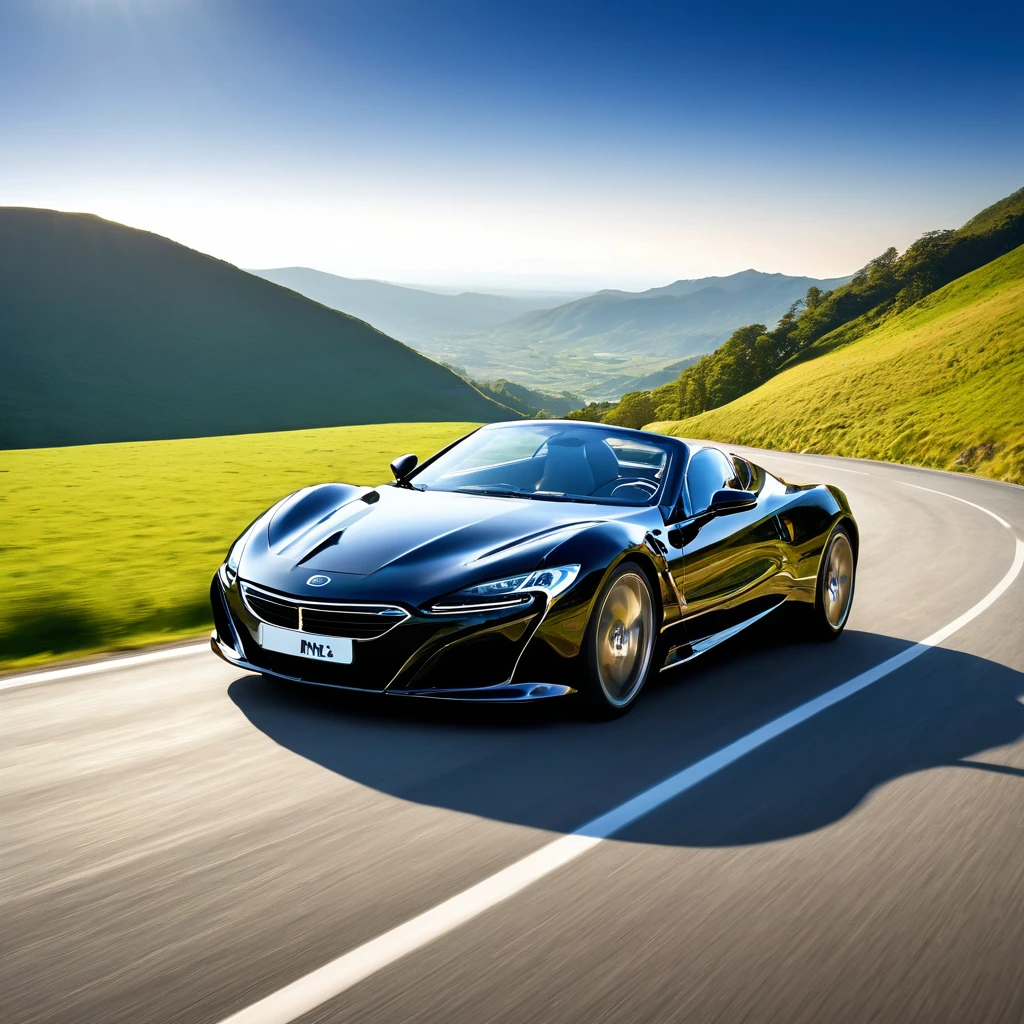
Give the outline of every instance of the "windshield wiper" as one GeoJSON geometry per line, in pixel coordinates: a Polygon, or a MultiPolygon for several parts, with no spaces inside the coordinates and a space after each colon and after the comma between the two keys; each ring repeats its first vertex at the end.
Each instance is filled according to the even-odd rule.
{"type": "Polygon", "coordinates": [[[486,496],[515,497],[529,497],[530,495],[522,493],[519,488],[516,488],[511,485],[499,485],[495,486],[468,484],[453,489],[457,492],[468,493],[486,496]]]}
{"type": "Polygon", "coordinates": [[[578,496],[571,496],[562,492],[552,491],[524,491],[511,485],[503,485],[467,484],[453,489],[453,492],[467,493],[484,496],[512,497],[516,498],[554,502],[560,502],[590,504],[618,504],[605,499],[582,495],[578,496]]]}
{"type": "Polygon", "coordinates": [[[531,493],[527,496],[540,500],[589,504],[602,503],[599,499],[584,496],[576,497],[570,496],[561,492],[541,491],[531,493]]]}

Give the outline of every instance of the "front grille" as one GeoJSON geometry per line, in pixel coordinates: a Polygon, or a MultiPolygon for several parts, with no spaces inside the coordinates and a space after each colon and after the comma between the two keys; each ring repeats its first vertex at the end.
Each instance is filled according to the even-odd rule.
{"type": "Polygon", "coordinates": [[[285,603],[274,599],[255,594],[248,588],[244,588],[246,603],[250,609],[259,619],[270,624],[297,630],[299,621],[299,606],[285,603]]]}
{"type": "Polygon", "coordinates": [[[246,605],[257,618],[269,624],[321,635],[344,637],[359,640],[368,640],[380,637],[409,617],[408,611],[394,605],[317,602],[306,603],[296,598],[285,597],[247,583],[241,583],[241,592],[246,605]]]}

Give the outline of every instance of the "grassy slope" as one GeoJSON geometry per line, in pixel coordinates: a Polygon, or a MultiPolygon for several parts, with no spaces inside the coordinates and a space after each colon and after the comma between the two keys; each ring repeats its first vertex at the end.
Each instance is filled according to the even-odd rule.
{"type": "Polygon", "coordinates": [[[1024,246],[1020,248],[949,284],[852,343],[780,373],[758,389],[725,406],[690,419],[650,425],[654,429],[680,436],[701,437],[768,448],[826,453],[912,463],[943,469],[961,469],[1024,484],[1024,246]]]}
{"type": "Polygon", "coordinates": [[[366,323],[162,237],[90,216],[31,209],[0,209],[0,449],[239,434],[365,423],[510,419],[517,415],[486,398],[464,380],[366,323]]]}
{"type": "Polygon", "coordinates": [[[548,391],[536,390],[506,379],[499,379],[492,382],[469,381],[483,394],[525,416],[533,418],[543,411],[548,417],[561,417],[585,404],[580,396],[567,391],[560,394],[548,391]]]}
{"type": "Polygon", "coordinates": [[[209,627],[208,590],[210,580],[232,540],[259,513],[285,494],[312,483],[335,479],[371,485],[390,479],[389,462],[398,454],[415,450],[422,458],[474,427],[470,423],[414,423],[360,426],[277,433],[0,452],[0,516],[3,526],[0,566],[0,665],[9,668],[109,647],[128,647],[194,635],[209,627]]]}

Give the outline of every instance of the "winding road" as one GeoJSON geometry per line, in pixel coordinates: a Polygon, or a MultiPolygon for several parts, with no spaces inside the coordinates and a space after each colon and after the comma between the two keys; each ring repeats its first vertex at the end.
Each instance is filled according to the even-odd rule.
{"type": "Polygon", "coordinates": [[[0,939],[3,945],[0,1015],[6,1024],[373,1022],[713,1022],[964,1024],[1024,1021],[1024,509],[1024,489],[978,479],[861,461],[760,452],[751,457],[786,479],[832,481],[846,490],[861,525],[862,551],[855,604],[846,634],[834,645],[791,644],[769,621],[727,647],[661,678],[625,720],[597,725],[574,721],[563,707],[457,708],[277,686],[226,666],[201,646],[0,681],[0,939]]]}

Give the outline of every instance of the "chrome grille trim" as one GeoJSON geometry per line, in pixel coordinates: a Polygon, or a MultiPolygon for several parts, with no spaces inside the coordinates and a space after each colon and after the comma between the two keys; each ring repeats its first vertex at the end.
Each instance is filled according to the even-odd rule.
{"type": "Polygon", "coordinates": [[[351,632],[329,632],[325,635],[350,636],[354,640],[363,641],[377,639],[410,618],[410,613],[401,606],[383,603],[304,600],[277,592],[246,581],[239,581],[240,594],[246,609],[261,622],[281,626],[282,622],[275,622],[268,618],[266,609],[261,613],[258,604],[276,605],[286,617],[289,611],[295,612],[296,622],[282,627],[315,632],[345,628],[345,620],[357,616],[363,621],[350,622],[351,632]],[[368,629],[375,631],[372,636],[350,635],[368,629]],[[322,617],[326,621],[319,623],[315,621],[322,617]]]}

